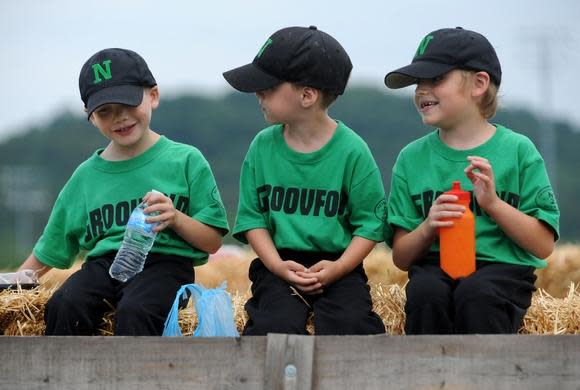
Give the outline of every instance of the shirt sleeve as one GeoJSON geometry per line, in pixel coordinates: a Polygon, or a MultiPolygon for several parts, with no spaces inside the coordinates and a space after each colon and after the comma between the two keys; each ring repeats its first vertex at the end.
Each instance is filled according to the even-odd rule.
{"type": "Polygon", "coordinates": [[[410,195],[406,179],[401,173],[397,164],[401,163],[398,161],[393,170],[391,182],[390,194],[388,198],[387,219],[387,223],[390,227],[391,235],[385,238],[387,245],[392,246],[392,242],[394,230],[397,227],[410,231],[415,229],[423,222],[423,218],[413,201],[410,195]]]}
{"type": "Polygon", "coordinates": [[[361,181],[357,183],[351,188],[348,199],[350,214],[349,222],[353,229],[352,234],[358,236],[374,241],[379,242],[383,241],[384,208],[385,206],[385,193],[381,175],[373,160],[369,162],[369,165],[374,167],[371,172],[364,177],[361,181]]]}
{"type": "Polygon", "coordinates": [[[388,222],[388,201],[386,196],[385,199],[384,205],[383,226],[383,239],[388,246],[392,248],[392,244],[394,233],[394,231],[392,227],[388,222]]]}
{"type": "Polygon", "coordinates": [[[240,176],[239,202],[235,225],[233,232],[233,236],[239,241],[245,244],[249,243],[245,237],[245,232],[252,229],[261,228],[267,229],[268,225],[259,207],[258,193],[255,182],[255,171],[251,163],[252,155],[252,147],[251,147],[243,163],[240,176]]]}
{"type": "Polygon", "coordinates": [[[559,219],[560,213],[554,193],[550,183],[544,162],[534,145],[530,143],[529,148],[532,149],[525,152],[525,156],[528,156],[527,165],[520,171],[520,181],[521,185],[520,192],[521,199],[520,200],[519,209],[526,214],[546,223],[553,231],[555,240],[559,239],[559,219]]]}
{"type": "Polygon", "coordinates": [[[63,269],[70,268],[79,252],[80,247],[79,243],[84,226],[82,222],[78,220],[79,213],[75,213],[72,211],[81,206],[76,205],[74,201],[74,197],[67,196],[69,189],[68,182],[59,195],[51,212],[51,214],[43,232],[33,249],[33,253],[42,263],[55,268],[63,269]]]}
{"type": "Polygon", "coordinates": [[[217,185],[209,164],[205,158],[201,157],[197,163],[197,170],[189,189],[191,202],[190,209],[191,217],[207,225],[217,228],[223,236],[227,234],[229,230],[226,213],[217,185]]]}

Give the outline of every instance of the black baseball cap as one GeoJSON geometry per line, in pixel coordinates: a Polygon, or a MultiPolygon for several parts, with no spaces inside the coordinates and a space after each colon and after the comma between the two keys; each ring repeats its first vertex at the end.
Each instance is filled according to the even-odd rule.
{"type": "Polygon", "coordinates": [[[394,89],[402,88],[416,83],[420,79],[432,79],[440,76],[454,69],[461,69],[487,72],[494,83],[499,87],[501,80],[501,68],[499,60],[494,49],[488,40],[482,35],[476,32],[457,27],[437,30],[430,33],[422,39],[416,52],[411,64],[388,73],[384,80],[387,87],[394,89]]]}
{"type": "Polygon", "coordinates": [[[342,46],[333,37],[314,26],[308,27],[288,27],[277,31],[271,35],[258,52],[252,63],[234,69],[223,73],[224,77],[229,84],[236,89],[243,92],[255,92],[271,88],[284,82],[289,82],[300,85],[312,87],[320,90],[339,95],[343,94],[352,69],[352,64],[348,55],[342,46]]]}
{"type": "Polygon", "coordinates": [[[143,87],[151,87],[157,84],[144,59],[134,51],[118,48],[109,48],[97,52],[86,61],[81,70],[79,78],[79,86],[81,97],[89,117],[96,108],[102,105],[110,103],[116,103],[134,106],[141,104],[143,96],[143,87]]]}

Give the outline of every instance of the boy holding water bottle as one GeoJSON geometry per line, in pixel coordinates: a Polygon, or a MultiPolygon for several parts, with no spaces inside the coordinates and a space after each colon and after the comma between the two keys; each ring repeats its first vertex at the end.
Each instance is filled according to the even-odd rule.
{"type": "Polygon", "coordinates": [[[559,233],[559,212],[542,158],[533,144],[528,138],[501,125],[488,122],[497,108],[497,93],[501,80],[501,67],[494,49],[484,35],[458,27],[437,30],[423,37],[411,64],[386,74],[385,81],[387,87],[395,89],[415,84],[415,104],[424,123],[438,129],[406,146],[400,153],[393,170],[388,207],[388,223],[395,229],[394,238],[385,237],[392,245],[394,262],[401,269],[410,272],[406,292],[406,334],[474,333],[516,333],[531,301],[535,278],[534,269],[545,267],[559,233]],[[476,270],[467,277],[455,279],[443,271],[439,263],[439,229],[449,227],[458,222],[467,209],[458,202],[460,196],[442,193],[450,189],[453,181],[459,181],[461,188],[471,191],[471,208],[475,216],[476,270]]]}
{"type": "Polygon", "coordinates": [[[226,215],[211,169],[199,149],[172,141],[150,129],[151,113],[159,105],[159,91],[155,80],[143,58],[133,51],[115,48],[102,50],[93,55],[82,67],[79,79],[80,92],[88,118],[110,142],[104,149],[99,149],[77,168],[58,196],[47,225],[33,250],[13,279],[22,283],[33,282],[29,269],[41,275],[54,267],[63,269],[71,266],[80,251],[86,252],[86,260],[81,269],[72,275],[53,295],[45,307],[46,335],[96,335],[104,314],[112,306],[116,308],[114,331],[116,335],[161,335],[166,317],[180,286],[194,281],[193,266],[205,263],[209,254],[221,247],[221,237],[228,232],[226,215]],[[143,271],[123,283],[110,277],[109,268],[121,244],[131,211],[142,201],[148,204],[143,213],[148,214],[147,222],[156,225],[157,238],[147,257],[143,271]]]}

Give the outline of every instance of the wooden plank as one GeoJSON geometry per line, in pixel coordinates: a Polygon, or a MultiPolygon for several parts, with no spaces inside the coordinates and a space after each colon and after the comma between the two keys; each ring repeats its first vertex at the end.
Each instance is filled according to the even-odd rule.
{"type": "Polygon", "coordinates": [[[186,389],[211,389],[252,390],[261,389],[263,385],[266,338],[262,337],[240,339],[228,338],[195,338],[190,337],[176,338],[145,337],[0,337],[0,389],[67,390],[101,389],[105,390],[186,389]]]}
{"type": "Polygon", "coordinates": [[[311,336],[304,336],[281,334],[269,334],[267,337],[267,352],[265,366],[264,389],[281,390],[310,390],[312,387],[312,365],[314,353],[314,344],[315,338],[311,336]]]}
{"type": "Polygon", "coordinates": [[[207,390],[224,389],[348,389],[352,390],[383,389],[497,389],[580,390],[580,337],[572,335],[564,336],[491,335],[459,336],[308,336],[270,335],[266,337],[218,338],[104,337],[16,337],[0,336],[0,389],[47,389],[51,390],[118,389],[126,390],[167,389],[207,390]]]}
{"type": "Polygon", "coordinates": [[[336,336],[318,337],[316,341],[315,370],[313,389],[357,388],[362,389],[497,389],[580,390],[580,336],[470,335],[454,336],[360,336],[340,337],[336,336]]]}

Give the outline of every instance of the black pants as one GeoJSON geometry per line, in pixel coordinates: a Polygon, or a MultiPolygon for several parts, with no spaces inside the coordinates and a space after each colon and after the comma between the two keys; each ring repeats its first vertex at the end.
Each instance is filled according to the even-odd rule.
{"type": "Polygon", "coordinates": [[[455,281],[441,270],[438,261],[426,260],[411,267],[409,271],[409,281],[406,288],[407,300],[405,308],[406,316],[405,330],[407,334],[487,334],[516,333],[520,327],[524,316],[530,304],[536,278],[533,267],[487,262],[477,262],[477,270],[469,277],[455,281]]]}
{"type": "MultiPolygon", "coordinates": [[[[314,326],[316,335],[373,334],[385,333],[385,328],[379,316],[372,311],[372,303],[367,278],[362,265],[329,286],[325,287],[323,293],[316,295],[301,294],[310,307],[292,290],[290,284],[274,275],[265,267],[260,259],[256,257],[250,265],[249,277],[252,282],[252,296],[244,306],[249,318],[246,324],[243,335],[265,335],[269,333],[306,334],[306,326],[311,310],[314,314],[314,326]]],[[[278,250],[282,259],[291,259],[309,267],[320,260],[336,260],[341,254],[314,252],[299,252],[287,250],[278,250]]]]}
{"type": "Polygon", "coordinates": [[[193,283],[194,273],[191,259],[175,256],[149,254],[143,270],[124,284],[110,277],[108,270],[114,258],[115,253],[106,256],[87,260],[79,271],[70,276],[48,301],[45,308],[46,335],[94,335],[102,324],[104,313],[111,310],[110,304],[116,308],[114,330],[115,335],[162,335],[165,321],[179,288],[184,284],[193,283]]]}

